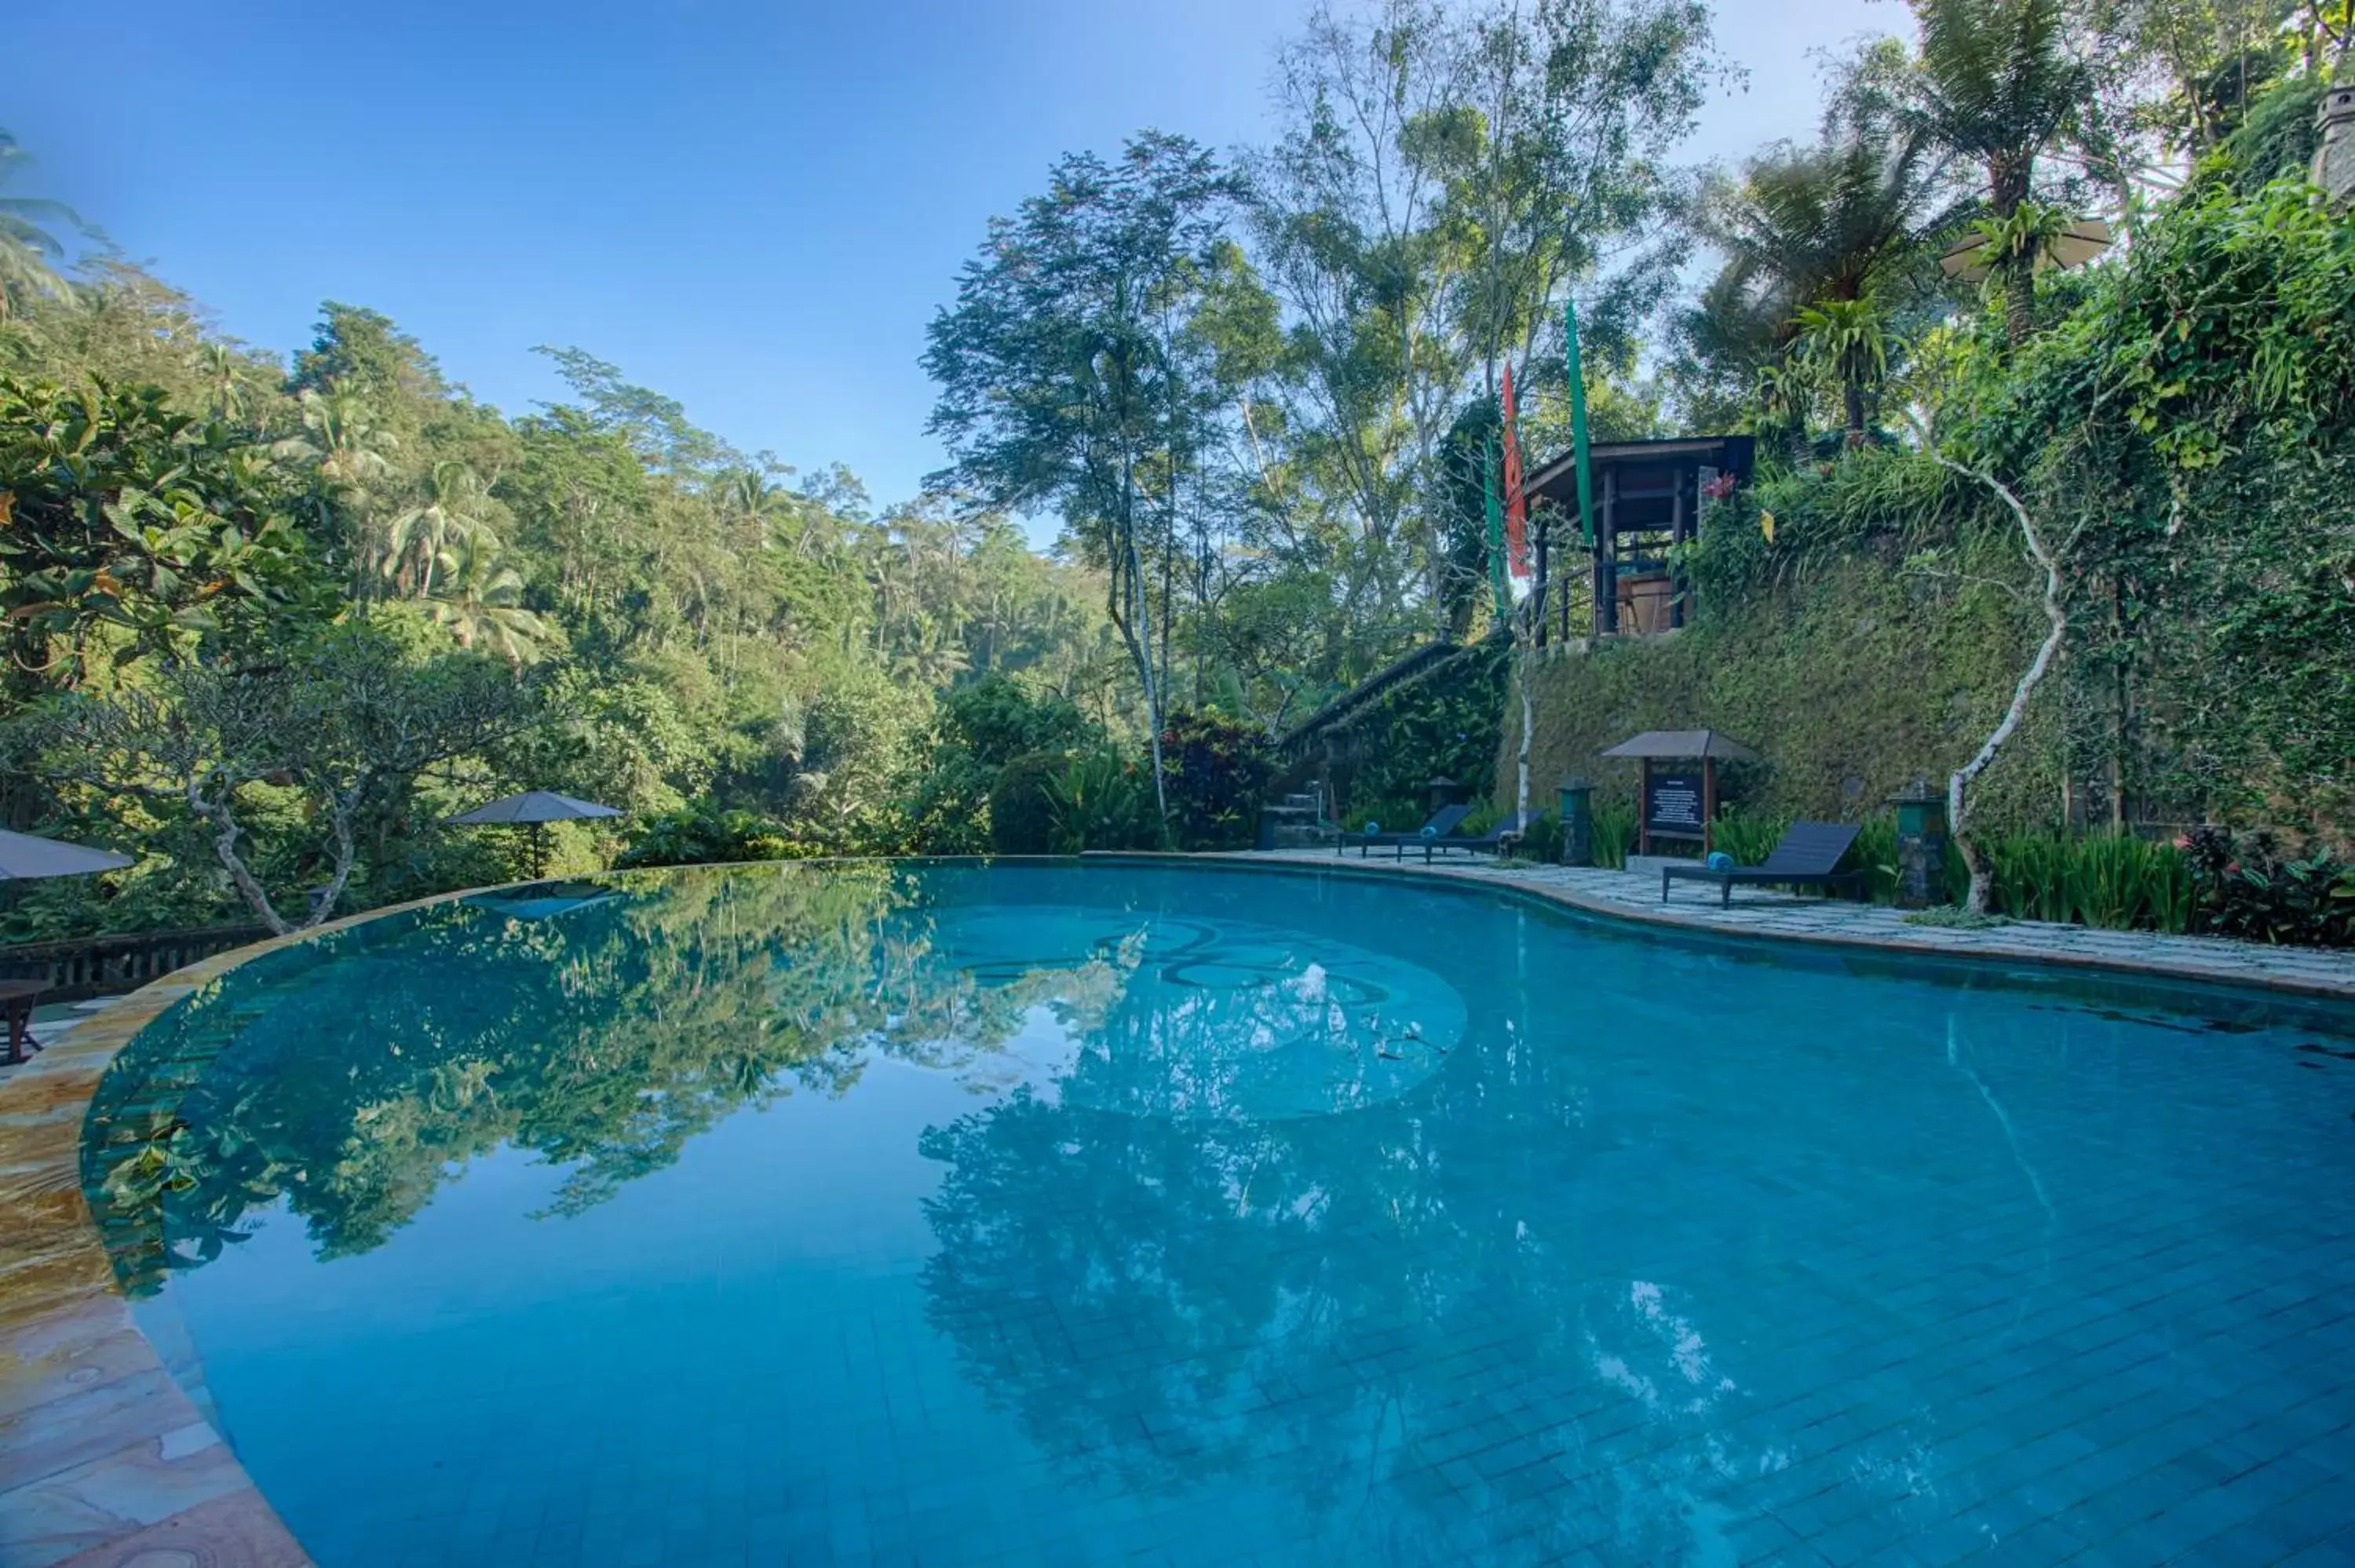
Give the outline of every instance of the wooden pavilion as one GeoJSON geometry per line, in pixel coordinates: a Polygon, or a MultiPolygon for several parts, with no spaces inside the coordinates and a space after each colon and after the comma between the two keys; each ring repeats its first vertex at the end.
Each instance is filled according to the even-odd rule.
{"type": "Polygon", "coordinates": [[[1593,444],[1590,450],[1590,487],[1596,517],[1591,562],[1579,526],[1574,461],[1567,452],[1536,470],[1523,484],[1529,506],[1534,572],[1531,608],[1540,642],[1582,635],[1651,635],[1684,625],[1689,595],[1669,549],[1696,536],[1701,503],[1708,491],[1747,482],[1753,469],[1755,440],[1747,435],[1714,435],[1593,444]],[[1590,575],[1593,588],[1588,624],[1572,627],[1574,581],[1590,575]]]}

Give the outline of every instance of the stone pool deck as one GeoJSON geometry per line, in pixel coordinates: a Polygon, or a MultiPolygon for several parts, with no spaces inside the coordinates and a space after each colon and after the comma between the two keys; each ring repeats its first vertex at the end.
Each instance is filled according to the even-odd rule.
{"type": "Polygon", "coordinates": [[[1655,927],[1880,950],[2067,966],[2254,988],[2355,1001],[2355,954],[2274,947],[2215,938],[2099,930],[2070,925],[2024,920],[1978,930],[1909,925],[1891,907],[1737,886],[1729,906],[1721,907],[1718,888],[1696,882],[1678,883],[1668,903],[1661,902],[1658,874],[1507,863],[1461,854],[1433,862],[1306,849],[1231,853],[1214,858],[1241,863],[1295,864],[1329,871],[1438,878],[1519,890],[1578,910],[1655,927]]]}

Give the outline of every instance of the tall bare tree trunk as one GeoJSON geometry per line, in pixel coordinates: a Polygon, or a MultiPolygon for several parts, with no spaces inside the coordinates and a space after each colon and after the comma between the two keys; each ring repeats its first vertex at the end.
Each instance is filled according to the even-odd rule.
{"type": "Polygon", "coordinates": [[[2032,695],[2060,654],[2068,628],[2059,559],[2048,549],[2030,514],[2011,490],[1990,475],[1975,471],[1933,451],[1931,457],[1945,468],[1988,485],[2015,515],[2029,557],[2045,575],[2042,606],[2050,628],[2027,670],[2020,675],[2005,715],[1971,758],[1949,776],[1947,810],[1951,832],[1971,876],[1966,906],[1972,914],[1987,914],[1991,896],[1992,865],[1968,824],[1968,785],[1986,770],[2018,728],[2032,695]]]}

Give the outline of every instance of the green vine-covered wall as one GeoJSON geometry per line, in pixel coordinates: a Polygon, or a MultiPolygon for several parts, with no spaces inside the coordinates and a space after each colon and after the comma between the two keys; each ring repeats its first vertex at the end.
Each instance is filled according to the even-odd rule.
{"type": "Polygon", "coordinates": [[[1317,732],[1302,747],[1286,785],[1320,779],[1339,812],[1354,821],[1371,814],[1386,821],[1419,821],[1428,801],[1427,786],[1434,777],[1448,777],[1477,797],[1488,790],[1508,667],[1508,644],[1499,638],[1463,648],[1417,676],[1398,684],[1317,732]]]}
{"type": "MultiPolygon", "coordinates": [[[[1919,775],[1937,780],[1973,751],[1998,716],[2041,627],[2008,595],[1987,586],[1941,584],[1869,559],[1835,564],[1701,618],[1679,633],[1547,651],[1530,662],[1536,719],[1529,756],[1533,799],[1547,805],[1564,775],[1592,778],[1601,802],[1633,801],[1638,764],[1599,758],[1599,751],[1647,729],[1715,728],[1760,752],[1763,762],[1729,768],[1723,779],[1732,802],[1779,814],[1847,818],[1869,814],[1919,775]]],[[[2062,813],[2056,726],[2050,707],[2034,710],[2002,764],[1988,775],[1976,809],[1987,822],[2041,825],[2062,813]]],[[[1513,792],[1520,720],[1517,697],[1508,689],[1499,735],[1495,794],[1504,803],[1513,792]]]]}
{"type": "MultiPolygon", "coordinates": [[[[1608,800],[1632,789],[1632,768],[1597,764],[1595,751],[1644,728],[1718,727],[1767,759],[1732,782],[1736,798],[1772,811],[1859,817],[1918,774],[1937,780],[1970,757],[1995,725],[2046,630],[2044,570],[2026,561],[2029,522],[2051,563],[2067,635],[2019,732],[1970,792],[1979,828],[2171,831],[2211,823],[2346,853],[2355,846],[2355,215],[2327,211],[2297,180],[2244,188],[2207,169],[2110,264],[2055,285],[2055,319],[2016,345],[1988,318],[1940,329],[1950,361],[1926,427],[1818,457],[1769,449],[1756,482],[1710,511],[1682,564],[1696,596],[1691,625],[1675,635],[1536,657],[1532,785],[1548,791],[1564,772],[1593,772],[1608,800]]],[[[1506,696],[1498,742],[1497,798],[1511,790],[1519,704],[1506,696]]]]}

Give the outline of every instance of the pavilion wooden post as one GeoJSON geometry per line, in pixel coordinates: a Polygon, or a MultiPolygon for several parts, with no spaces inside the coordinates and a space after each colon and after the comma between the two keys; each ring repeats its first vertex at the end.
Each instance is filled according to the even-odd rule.
{"type": "Polygon", "coordinates": [[[1703,807],[1704,827],[1702,838],[1704,862],[1713,849],[1713,833],[1717,798],[1715,758],[1704,756],[1703,760],[1703,807]]]}

